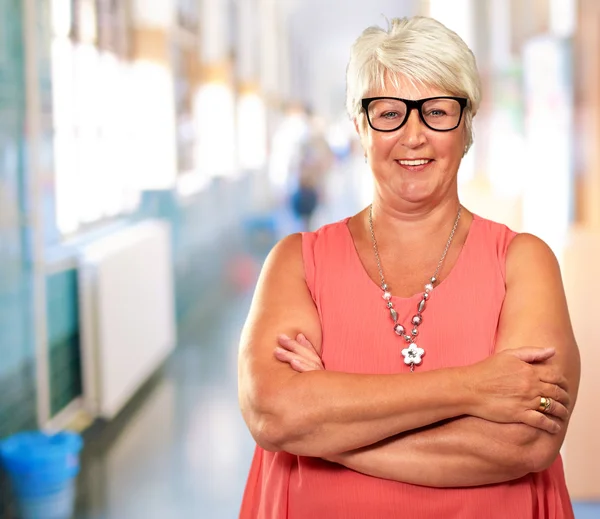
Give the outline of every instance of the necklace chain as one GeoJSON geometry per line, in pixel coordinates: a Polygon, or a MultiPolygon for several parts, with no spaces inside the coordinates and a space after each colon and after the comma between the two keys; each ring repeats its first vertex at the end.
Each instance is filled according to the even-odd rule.
{"type": "Polygon", "coordinates": [[[396,334],[404,337],[409,347],[401,351],[405,359],[405,363],[410,365],[411,373],[414,369],[414,364],[421,364],[421,357],[425,352],[414,343],[414,339],[418,334],[418,327],[423,321],[422,314],[436,282],[438,276],[454,237],[461,216],[462,206],[459,206],[456,218],[442,254],[435,271],[430,280],[425,286],[425,290],[421,300],[417,307],[417,313],[412,319],[412,323],[414,327],[411,334],[405,334],[405,329],[402,325],[398,323],[398,316],[396,311],[393,307],[392,297],[384,277],[383,270],[381,264],[377,242],[375,235],[373,223],[373,205],[369,206],[369,227],[379,275],[381,282],[381,287],[384,292],[383,297],[386,300],[388,309],[394,323],[394,330],[396,334]]]}

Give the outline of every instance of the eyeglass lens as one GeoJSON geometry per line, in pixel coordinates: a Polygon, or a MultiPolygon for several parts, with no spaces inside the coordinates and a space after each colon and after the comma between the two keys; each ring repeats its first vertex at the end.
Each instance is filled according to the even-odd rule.
{"type": "MultiPolygon", "coordinates": [[[[427,125],[436,130],[447,130],[455,128],[459,124],[461,113],[461,105],[457,100],[453,99],[436,98],[426,101],[421,108],[421,112],[423,119],[427,125]]],[[[382,99],[373,101],[369,104],[368,113],[370,122],[374,129],[378,130],[387,131],[398,128],[403,122],[406,116],[407,111],[407,107],[404,101],[391,99],[382,99]]]]}

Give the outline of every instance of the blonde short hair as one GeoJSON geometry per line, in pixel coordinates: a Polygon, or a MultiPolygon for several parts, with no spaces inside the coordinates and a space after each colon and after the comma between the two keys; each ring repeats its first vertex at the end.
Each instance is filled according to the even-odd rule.
{"type": "MultiPolygon", "coordinates": [[[[481,100],[481,85],[475,58],[472,52],[460,37],[441,23],[429,17],[417,16],[410,18],[395,18],[388,22],[388,30],[375,26],[367,28],[352,46],[351,55],[347,69],[347,109],[352,119],[359,121],[362,114],[361,100],[376,91],[384,89],[386,78],[398,87],[398,76],[403,76],[414,84],[420,84],[438,88],[456,96],[467,97],[468,103],[465,112],[465,121],[467,136],[465,152],[469,149],[473,141],[472,120],[476,114],[481,100]]],[[[360,124],[366,124],[364,120],[360,124]]]]}

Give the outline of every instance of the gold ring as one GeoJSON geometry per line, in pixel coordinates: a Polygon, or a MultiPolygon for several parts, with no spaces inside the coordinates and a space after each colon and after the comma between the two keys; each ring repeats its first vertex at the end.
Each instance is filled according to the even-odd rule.
{"type": "Polygon", "coordinates": [[[538,412],[546,413],[550,407],[552,403],[552,402],[551,398],[547,397],[541,397],[540,400],[540,404],[538,408],[538,412]]]}

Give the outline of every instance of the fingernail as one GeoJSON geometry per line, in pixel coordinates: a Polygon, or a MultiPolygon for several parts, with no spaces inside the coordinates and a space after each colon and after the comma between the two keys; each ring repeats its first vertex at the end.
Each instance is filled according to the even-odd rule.
{"type": "Polygon", "coordinates": [[[281,334],[280,336],[279,334],[279,339],[282,340],[287,341],[291,340],[287,335],[283,334],[281,334]]]}
{"type": "Polygon", "coordinates": [[[284,349],[279,347],[276,347],[274,351],[276,352],[274,353],[277,353],[282,354],[286,352],[287,350],[284,349]]]}
{"type": "Polygon", "coordinates": [[[306,338],[301,332],[298,336],[299,340],[305,340],[306,338]]]}

